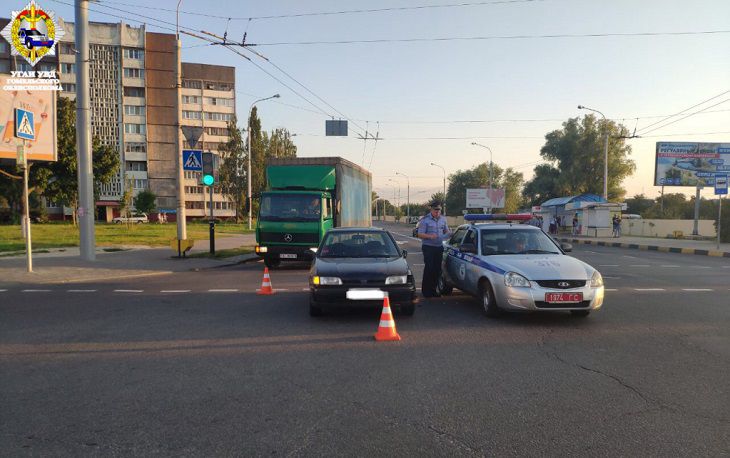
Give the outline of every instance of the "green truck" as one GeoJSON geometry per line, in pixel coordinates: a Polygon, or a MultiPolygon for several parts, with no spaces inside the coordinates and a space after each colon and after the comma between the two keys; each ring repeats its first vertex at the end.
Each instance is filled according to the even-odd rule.
{"type": "Polygon", "coordinates": [[[315,157],[311,158],[275,158],[268,160],[266,168],[266,190],[261,193],[256,229],[256,253],[263,258],[267,267],[276,269],[282,261],[311,261],[315,249],[328,229],[335,227],[371,227],[371,209],[372,181],[370,172],[351,162],[339,157],[315,157]]]}

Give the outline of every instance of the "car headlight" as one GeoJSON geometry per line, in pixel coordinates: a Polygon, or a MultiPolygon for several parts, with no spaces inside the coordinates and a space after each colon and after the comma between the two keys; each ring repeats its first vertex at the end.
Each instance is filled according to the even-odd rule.
{"type": "Polygon", "coordinates": [[[601,275],[598,271],[594,271],[593,275],[591,279],[590,286],[595,288],[596,287],[600,287],[604,286],[604,283],[601,275]]]}
{"type": "Polygon", "coordinates": [[[504,277],[504,282],[506,286],[515,287],[531,287],[531,282],[523,276],[515,272],[507,272],[504,277]]]}
{"type": "Polygon", "coordinates": [[[311,279],[314,285],[321,285],[325,286],[334,285],[342,285],[342,280],[338,277],[325,277],[315,276],[311,279]]]}
{"type": "Polygon", "coordinates": [[[406,274],[401,276],[391,276],[387,277],[385,283],[386,285],[393,284],[406,284],[407,282],[407,278],[406,274]]]}

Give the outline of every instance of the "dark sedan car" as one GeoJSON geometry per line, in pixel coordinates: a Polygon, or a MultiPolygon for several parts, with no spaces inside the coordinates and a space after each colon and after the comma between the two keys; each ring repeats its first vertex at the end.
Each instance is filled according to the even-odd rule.
{"type": "Polygon", "coordinates": [[[327,308],[346,307],[382,307],[382,294],[387,293],[391,306],[398,312],[405,315],[414,315],[416,296],[414,278],[406,260],[407,251],[401,251],[390,233],[380,228],[339,228],[329,230],[325,235],[318,249],[310,270],[309,280],[310,290],[310,315],[319,317],[327,308]],[[357,296],[365,299],[352,299],[357,296]]]}

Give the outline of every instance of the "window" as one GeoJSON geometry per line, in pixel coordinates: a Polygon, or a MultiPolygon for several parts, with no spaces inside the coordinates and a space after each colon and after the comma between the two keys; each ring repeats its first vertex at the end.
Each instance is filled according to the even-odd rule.
{"type": "Polygon", "coordinates": [[[184,79],[182,83],[182,87],[184,88],[201,89],[202,85],[201,81],[197,80],[188,80],[184,79]]]}
{"type": "Polygon", "coordinates": [[[147,163],[144,161],[126,161],[126,166],[125,170],[128,171],[147,171],[147,163]]]}
{"type": "Polygon", "coordinates": [[[227,128],[215,127],[205,127],[205,133],[208,135],[224,136],[228,136],[228,130],[227,128]]]}
{"type": "Polygon", "coordinates": [[[210,105],[221,106],[233,107],[234,105],[234,99],[222,98],[205,97],[205,103],[210,105]]]}
{"type": "Polygon", "coordinates": [[[140,87],[124,87],[124,96],[131,97],[144,97],[145,95],[145,89],[140,87]]]}
{"type": "Polygon", "coordinates": [[[183,95],[182,98],[182,103],[185,104],[199,104],[200,102],[200,97],[198,96],[183,95]]]}
{"type": "Polygon", "coordinates": [[[76,64],[70,63],[61,63],[61,73],[68,74],[75,74],[76,72],[76,64]]]}
{"type": "Polygon", "coordinates": [[[218,82],[206,81],[205,84],[205,89],[211,90],[224,91],[228,91],[232,90],[232,84],[228,83],[218,82]]]}
{"type": "Polygon", "coordinates": [[[184,174],[185,178],[188,179],[192,179],[199,180],[202,174],[201,172],[189,171],[185,171],[184,174]]]}
{"type": "Polygon", "coordinates": [[[76,84],[68,83],[63,83],[61,84],[62,88],[62,91],[67,92],[71,92],[75,93],[76,91],[76,84]]]}
{"type": "Polygon", "coordinates": [[[69,43],[61,42],[63,43],[59,43],[60,49],[60,53],[63,54],[75,54],[74,50],[73,43],[69,43]]]}
{"type": "Polygon", "coordinates": [[[0,73],[8,73],[10,72],[10,68],[9,61],[4,59],[0,59],[0,73]]]}
{"type": "Polygon", "coordinates": [[[144,53],[142,49],[132,48],[124,48],[123,54],[124,58],[131,59],[139,60],[143,60],[144,53]]]}
{"type": "Polygon", "coordinates": [[[205,118],[206,120],[217,121],[223,121],[227,122],[231,120],[233,115],[229,113],[207,112],[205,114],[205,118]]]}
{"type": "Polygon", "coordinates": [[[0,41],[0,53],[7,53],[9,50],[9,45],[8,43],[4,41],[0,41]]]}
{"type": "Polygon", "coordinates": [[[466,228],[459,228],[454,234],[451,238],[448,244],[455,247],[459,245],[467,230],[466,228]]]}
{"type": "Polygon", "coordinates": [[[130,68],[126,67],[123,69],[124,77],[131,78],[144,78],[144,71],[143,69],[135,68],[130,68]]]}
{"type": "Polygon", "coordinates": [[[138,124],[124,123],[125,133],[130,134],[140,134],[144,135],[146,132],[146,126],[143,124],[138,124]]]}
{"type": "Polygon", "coordinates": [[[145,107],[143,106],[131,105],[124,105],[124,111],[126,115],[144,116],[145,114],[145,107]]]}
{"type": "Polygon", "coordinates": [[[146,189],[147,187],[147,179],[134,179],[133,182],[133,188],[136,189],[146,189]]]}
{"type": "Polygon", "coordinates": [[[51,71],[56,71],[57,69],[56,64],[42,63],[40,65],[39,63],[37,70],[42,71],[48,72],[51,71]]]}
{"type": "Polygon", "coordinates": [[[146,153],[146,143],[141,143],[131,142],[129,143],[125,143],[125,152],[132,153],[130,152],[135,152],[146,153]]]}
{"type": "Polygon", "coordinates": [[[183,111],[183,119],[194,119],[198,120],[201,119],[201,113],[198,111],[183,111]]]}
{"type": "Polygon", "coordinates": [[[31,65],[25,62],[18,62],[16,65],[16,70],[23,71],[33,71],[34,69],[31,65]]]}

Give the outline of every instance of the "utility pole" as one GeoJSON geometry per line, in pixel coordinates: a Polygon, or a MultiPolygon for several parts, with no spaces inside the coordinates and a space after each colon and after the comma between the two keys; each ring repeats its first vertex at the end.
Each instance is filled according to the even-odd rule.
{"type": "Polygon", "coordinates": [[[407,222],[411,223],[410,222],[410,181],[408,176],[402,173],[396,171],[396,175],[400,175],[406,178],[407,180],[407,222]]]}
{"type": "MultiPolygon", "coordinates": [[[[182,256],[181,240],[182,241],[187,239],[186,228],[186,217],[183,164],[180,135],[182,127],[181,116],[181,105],[182,107],[181,94],[182,81],[181,74],[181,44],[179,30],[179,9],[182,0],[178,0],[176,12],[176,67],[175,76],[176,84],[175,88],[176,92],[176,116],[175,151],[177,174],[177,212],[176,216],[178,249],[178,257],[182,256]]],[[[202,90],[201,92],[201,107],[202,105],[202,90]]]]}
{"type": "Polygon", "coordinates": [[[698,224],[700,208],[700,190],[703,188],[698,184],[696,188],[695,205],[694,217],[693,230],[692,235],[698,235],[698,224]]]}
{"type": "Polygon", "coordinates": [[[78,213],[80,228],[80,254],[82,259],[89,261],[95,261],[95,209],[93,187],[93,175],[92,166],[89,95],[90,97],[88,19],[88,0],[75,0],[75,31],[76,63],[77,72],[76,77],[77,92],[76,99],[76,116],[78,187],[79,203],[78,213]]]}

